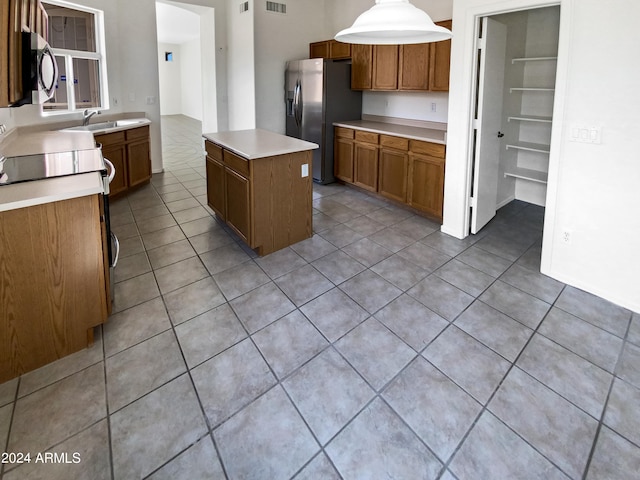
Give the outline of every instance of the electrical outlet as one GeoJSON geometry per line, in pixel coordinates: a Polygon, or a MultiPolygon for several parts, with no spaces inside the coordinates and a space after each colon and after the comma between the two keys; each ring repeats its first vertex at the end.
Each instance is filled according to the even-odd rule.
{"type": "Polygon", "coordinates": [[[309,175],[309,165],[307,164],[303,164],[301,168],[301,177],[308,177],[309,175]]]}
{"type": "Polygon", "coordinates": [[[572,240],[572,231],[567,229],[566,229],[562,231],[561,238],[563,243],[566,244],[571,244],[572,240]]]}
{"type": "Polygon", "coordinates": [[[154,96],[147,96],[146,99],[146,103],[147,105],[151,105],[156,103],[156,97],[154,96]]]}
{"type": "Polygon", "coordinates": [[[431,110],[432,112],[436,112],[437,110],[437,105],[434,101],[432,104],[431,102],[431,110]]]}

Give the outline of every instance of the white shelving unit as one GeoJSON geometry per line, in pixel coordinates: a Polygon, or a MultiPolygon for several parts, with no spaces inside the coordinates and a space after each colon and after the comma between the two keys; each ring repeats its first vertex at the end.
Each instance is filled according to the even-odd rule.
{"type": "MultiPolygon", "coordinates": [[[[532,84],[549,84],[555,80],[555,68],[549,70],[553,70],[553,77],[548,78],[538,75],[533,78],[528,78],[526,67],[529,62],[553,62],[558,58],[554,56],[540,56],[536,57],[513,57],[510,64],[524,68],[523,86],[514,86],[509,89],[510,94],[522,96],[520,100],[520,111],[508,113],[507,122],[519,123],[515,127],[514,138],[506,139],[506,150],[514,150],[513,159],[505,169],[504,176],[539,184],[547,184],[547,168],[541,169],[531,168],[530,161],[525,166],[521,165],[520,154],[546,156],[546,158],[539,158],[535,163],[537,167],[542,168],[548,165],[548,157],[550,150],[550,145],[520,140],[523,136],[521,132],[523,128],[534,129],[541,135],[547,132],[549,137],[553,119],[549,110],[548,115],[532,115],[523,110],[523,103],[525,98],[531,99],[536,99],[535,103],[542,105],[551,105],[555,89],[544,86],[528,86],[532,84]],[[536,97],[524,97],[532,95],[536,97]]],[[[546,109],[540,113],[547,114],[546,109]]]]}

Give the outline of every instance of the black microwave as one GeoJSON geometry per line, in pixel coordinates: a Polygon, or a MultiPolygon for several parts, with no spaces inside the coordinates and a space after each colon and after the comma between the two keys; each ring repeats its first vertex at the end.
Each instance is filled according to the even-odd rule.
{"type": "Polygon", "coordinates": [[[53,97],[57,83],[58,69],[54,53],[44,38],[34,32],[22,32],[22,77],[23,97],[15,106],[27,104],[41,104],[53,97]]]}

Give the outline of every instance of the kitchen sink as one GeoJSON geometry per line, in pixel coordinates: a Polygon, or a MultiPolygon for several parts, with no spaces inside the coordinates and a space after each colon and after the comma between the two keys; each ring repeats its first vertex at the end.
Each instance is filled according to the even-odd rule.
{"type": "Polygon", "coordinates": [[[140,124],[148,123],[148,119],[139,118],[135,119],[126,119],[96,123],[91,124],[84,126],[69,127],[64,129],[66,131],[88,131],[92,132],[101,131],[105,131],[116,128],[123,127],[131,127],[140,124]]]}

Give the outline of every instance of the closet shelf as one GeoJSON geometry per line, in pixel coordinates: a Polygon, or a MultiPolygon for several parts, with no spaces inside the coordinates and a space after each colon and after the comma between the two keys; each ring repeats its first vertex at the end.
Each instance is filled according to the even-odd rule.
{"type": "Polygon", "coordinates": [[[527,180],[530,181],[545,184],[547,183],[548,174],[545,172],[529,169],[517,167],[512,167],[507,170],[504,173],[505,178],[510,177],[527,180]]]}
{"type": "Polygon", "coordinates": [[[528,87],[511,87],[510,89],[510,93],[521,91],[519,92],[553,92],[556,90],[553,88],[548,88],[528,87]]]}
{"type": "Polygon", "coordinates": [[[556,61],[558,57],[521,57],[519,58],[513,58],[512,60],[512,64],[514,64],[517,62],[541,61],[556,61]]]}
{"type": "Polygon", "coordinates": [[[507,144],[506,147],[507,150],[512,149],[529,151],[533,152],[546,153],[546,154],[550,153],[550,145],[531,143],[525,142],[521,142],[516,144],[507,144]]]}
{"type": "Polygon", "coordinates": [[[521,115],[516,116],[509,116],[507,121],[526,121],[533,122],[548,123],[552,123],[552,117],[548,116],[537,116],[521,115]]]}

